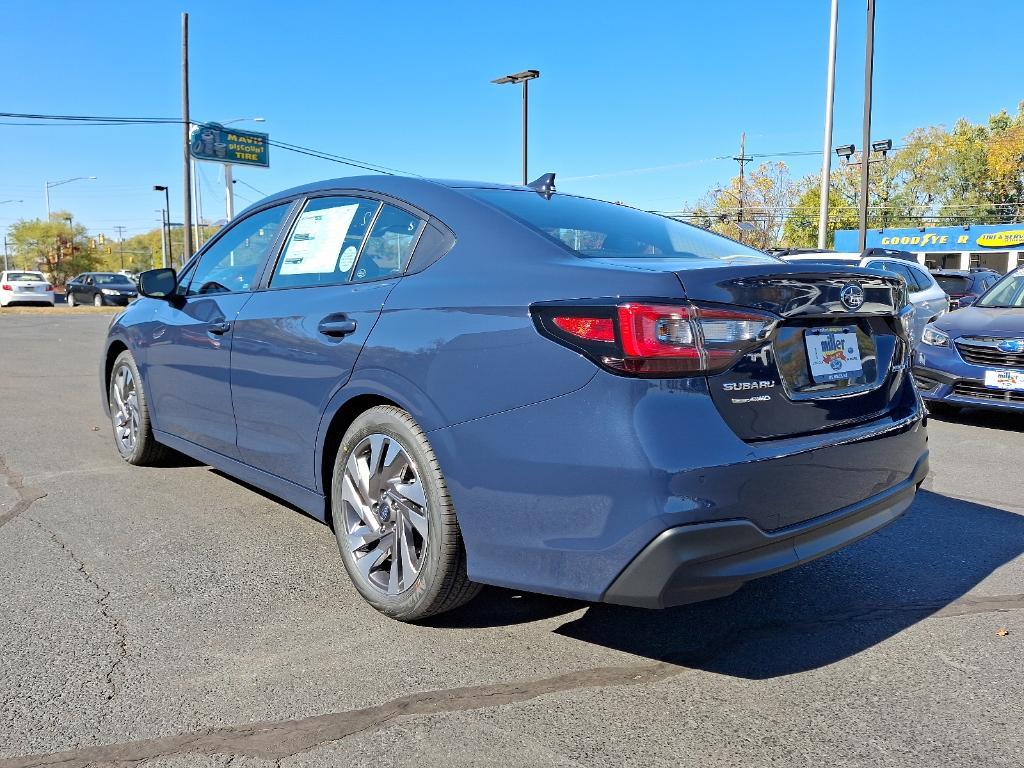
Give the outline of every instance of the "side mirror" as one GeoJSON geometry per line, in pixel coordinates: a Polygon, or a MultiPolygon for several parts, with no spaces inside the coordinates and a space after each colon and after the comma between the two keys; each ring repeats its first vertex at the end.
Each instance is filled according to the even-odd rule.
{"type": "Polygon", "coordinates": [[[139,292],[144,296],[154,298],[167,299],[173,296],[177,287],[177,276],[175,270],[171,268],[160,268],[142,272],[139,276],[139,292]]]}
{"type": "Polygon", "coordinates": [[[965,295],[959,299],[959,307],[965,307],[974,304],[978,297],[974,295],[965,295]]]}

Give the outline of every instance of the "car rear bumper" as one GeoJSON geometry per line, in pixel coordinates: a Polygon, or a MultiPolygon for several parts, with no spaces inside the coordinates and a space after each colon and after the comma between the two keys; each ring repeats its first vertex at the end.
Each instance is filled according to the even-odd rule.
{"type": "Polygon", "coordinates": [[[919,461],[910,477],[883,492],[830,514],[778,530],[766,532],[750,521],[741,519],[681,526],[666,530],[646,546],[614,581],[602,598],[604,602],[649,608],[661,608],[686,604],[728,595],[750,580],[785,570],[818,558],[861,539],[898,518],[912,503],[917,487],[929,473],[927,452],[919,461]]]}
{"type": "Polygon", "coordinates": [[[6,306],[14,304],[54,304],[54,296],[53,292],[28,293],[16,292],[4,292],[4,295],[0,296],[0,303],[6,306]]]}
{"type": "MultiPolygon", "coordinates": [[[[724,421],[711,401],[705,379],[637,380],[601,373],[577,391],[531,405],[427,433],[445,476],[465,541],[470,579],[499,586],[600,601],[637,555],[668,530],[699,525],[742,524],[769,537],[766,544],[786,537],[799,525],[848,512],[896,487],[914,486],[928,450],[921,404],[909,382],[901,390],[898,412],[871,422],[819,434],[751,443],[740,440],[724,421]]],[[[649,597],[657,601],[660,588],[649,597]]]]}

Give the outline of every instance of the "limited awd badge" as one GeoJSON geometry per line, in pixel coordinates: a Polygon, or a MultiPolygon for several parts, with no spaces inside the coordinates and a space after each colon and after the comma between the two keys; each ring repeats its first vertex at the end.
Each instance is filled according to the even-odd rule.
{"type": "Polygon", "coordinates": [[[840,299],[843,305],[850,310],[857,310],[864,304],[864,294],[863,290],[859,285],[853,284],[848,284],[841,290],[840,299]]]}

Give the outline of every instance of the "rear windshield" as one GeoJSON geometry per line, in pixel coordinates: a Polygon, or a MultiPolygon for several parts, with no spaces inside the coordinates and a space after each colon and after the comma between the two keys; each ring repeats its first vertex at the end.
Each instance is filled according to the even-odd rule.
{"type": "Polygon", "coordinates": [[[968,293],[970,290],[971,282],[969,278],[964,276],[934,275],[936,281],[946,294],[954,294],[959,295],[968,293]]]}
{"type": "Polygon", "coordinates": [[[132,284],[129,278],[123,275],[117,274],[94,274],[94,282],[101,285],[114,284],[132,284]]]}
{"type": "Polygon", "coordinates": [[[644,258],[657,257],[754,260],[775,263],[776,259],[744,245],[688,224],[628,207],[596,200],[565,195],[553,195],[550,199],[531,191],[491,189],[465,189],[468,193],[508,213],[559,241],[584,257],[644,258]]]}
{"type": "Polygon", "coordinates": [[[7,280],[14,282],[37,281],[43,281],[44,277],[41,273],[31,272],[9,272],[7,275],[7,280]]]}
{"type": "Polygon", "coordinates": [[[1020,271],[1005,278],[995,286],[991,288],[974,306],[996,308],[1024,308],[1024,271],[1020,271]]]}

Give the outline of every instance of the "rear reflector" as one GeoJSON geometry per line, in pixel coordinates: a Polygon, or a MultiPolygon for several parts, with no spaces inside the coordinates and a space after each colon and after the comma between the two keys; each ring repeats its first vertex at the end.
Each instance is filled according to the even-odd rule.
{"type": "Polygon", "coordinates": [[[692,304],[654,304],[632,302],[570,307],[563,305],[534,305],[531,309],[539,328],[545,335],[582,352],[603,366],[620,373],[647,376],[695,375],[720,371],[732,364],[738,356],[764,341],[777,320],[775,316],[750,311],[704,307],[692,304]]]}
{"type": "Polygon", "coordinates": [[[565,331],[582,339],[603,342],[612,342],[616,341],[613,321],[609,318],[604,318],[569,316],[555,316],[552,320],[555,325],[565,331]]]}

